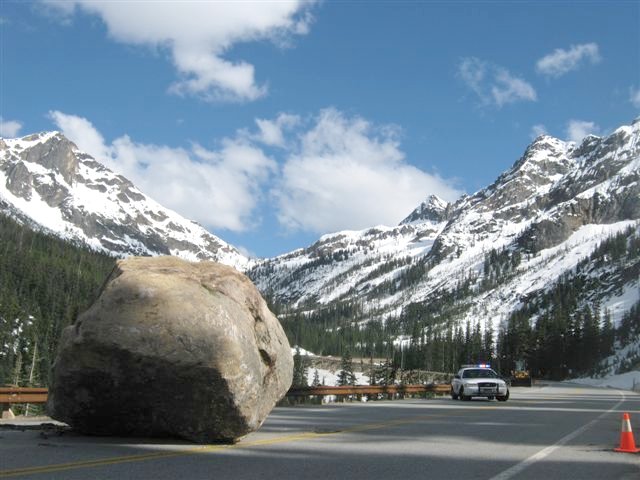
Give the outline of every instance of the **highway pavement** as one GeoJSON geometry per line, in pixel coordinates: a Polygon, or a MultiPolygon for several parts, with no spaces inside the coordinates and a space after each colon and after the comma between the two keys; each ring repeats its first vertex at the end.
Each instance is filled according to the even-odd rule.
{"type": "Polygon", "coordinates": [[[630,413],[636,444],[640,443],[640,395],[632,392],[561,384],[513,388],[510,400],[505,403],[478,398],[467,402],[452,400],[448,397],[276,408],[259,431],[247,436],[235,445],[197,445],[175,440],[89,437],[67,432],[60,434],[38,430],[0,430],[0,478],[53,479],[279,479],[482,479],[486,480],[575,479],[640,480],[640,454],[617,453],[612,450],[618,446],[623,412],[630,413]]]}

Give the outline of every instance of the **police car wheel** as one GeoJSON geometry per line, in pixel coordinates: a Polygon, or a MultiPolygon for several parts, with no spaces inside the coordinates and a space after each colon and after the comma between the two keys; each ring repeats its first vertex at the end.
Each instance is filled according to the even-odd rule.
{"type": "Polygon", "coordinates": [[[508,389],[506,395],[502,396],[498,396],[497,399],[499,401],[506,402],[509,398],[509,392],[508,389]]]}

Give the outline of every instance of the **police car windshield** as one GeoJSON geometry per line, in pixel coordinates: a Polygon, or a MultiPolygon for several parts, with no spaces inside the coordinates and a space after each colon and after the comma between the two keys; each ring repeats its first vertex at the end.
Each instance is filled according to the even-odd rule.
{"type": "Polygon", "coordinates": [[[463,371],[462,378],[497,378],[497,374],[493,370],[487,369],[467,369],[463,371]]]}

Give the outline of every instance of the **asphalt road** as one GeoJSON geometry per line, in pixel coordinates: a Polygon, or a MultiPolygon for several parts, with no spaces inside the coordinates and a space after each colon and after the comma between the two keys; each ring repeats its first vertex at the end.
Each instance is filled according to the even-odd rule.
{"type": "Polygon", "coordinates": [[[640,480],[640,454],[614,453],[620,438],[622,412],[629,412],[636,442],[640,444],[640,395],[628,392],[563,385],[550,385],[545,387],[513,388],[511,399],[505,403],[480,399],[464,402],[445,398],[430,400],[417,399],[393,401],[276,408],[260,430],[232,446],[217,445],[201,446],[177,441],[88,437],[66,432],[60,436],[32,430],[0,430],[0,478],[77,479],[308,479],[484,479],[488,480],[575,479],[640,480]]]}

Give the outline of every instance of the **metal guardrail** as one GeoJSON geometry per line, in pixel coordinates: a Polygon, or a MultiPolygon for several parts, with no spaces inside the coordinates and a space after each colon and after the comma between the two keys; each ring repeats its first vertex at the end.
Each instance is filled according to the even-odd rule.
{"type": "Polygon", "coordinates": [[[0,387],[0,404],[27,403],[46,403],[48,396],[48,388],[18,387],[0,387]]]}
{"type": "MultiPolygon", "coordinates": [[[[435,384],[427,385],[418,384],[414,385],[388,385],[384,386],[378,385],[336,386],[322,386],[293,388],[288,391],[286,397],[326,396],[328,395],[339,396],[362,395],[395,395],[426,394],[430,393],[437,394],[447,394],[451,391],[449,384],[435,384]]],[[[16,387],[0,387],[0,411],[7,410],[10,404],[24,403],[43,404],[47,402],[48,394],[48,388],[16,387]]]]}
{"type": "Polygon", "coordinates": [[[448,394],[450,391],[450,384],[435,384],[427,385],[418,384],[414,385],[368,385],[346,386],[329,386],[299,387],[290,389],[285,396],[291,397],[336,395],[334,396],[367,395],[386,394],[390,395],[423,394],[431,393],[436,394],[448,394]]]}

